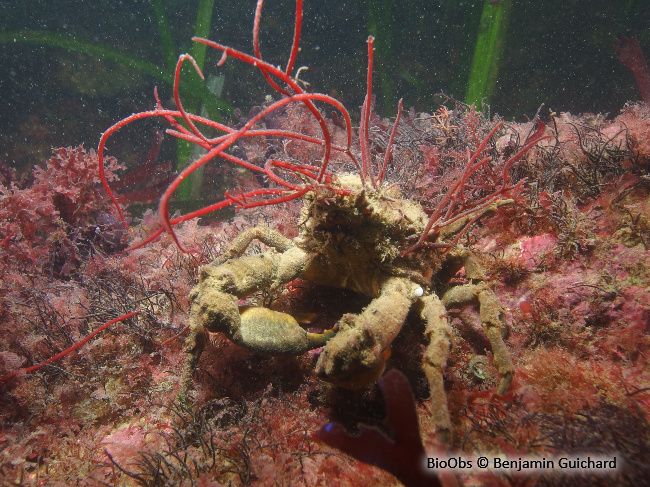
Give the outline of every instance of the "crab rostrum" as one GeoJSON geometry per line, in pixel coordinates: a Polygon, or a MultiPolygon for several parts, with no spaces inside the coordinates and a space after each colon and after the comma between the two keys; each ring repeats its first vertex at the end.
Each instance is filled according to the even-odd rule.
{"type": "Polygon", "coordinates": [[[478,263],[470,251],[458,244],[452,247],[434,244],[452,241],[468,222],[511,201],[498,200],[440,230],[433,245],[422,246],[405,255],[408,243],[423,233],[429,219],[419,204],[403,198],[396,186],[381,185],[376,189],[363,186],[357,174],[342,174],[331,183],[347,192],[326,197],[310,192],[305,195],[299,224],[300,234],[292,241],[271,228],[259,226],[245,231],[234,240],[226,253],[200,270],[200,281],[191,293],[190,334],[186,344],[187,360],[181,393],[186,393],[191,384],[192,374],[206,342],[206,332],[222,332],[235,343],[262,353],[298,355],[319,347],[324,347],[316,366],[316,376],[342,387],[355,388],[374,382],[383,372],[388,349],[399,332],[411,307],[415,305],[426,324],[427,345],[423,358],[423,367],[427,377],[433,401],[431,409],[441,435],[451,434],[443,382],[443,374],[450,347],[450,329],[446,307],[475,303],[479,304],[481,321],[502,378],[497,392],[503,393],[512,379],[513,366],[502,338],[505,324],[501,305],[488,286],[478,263]],[[291,315],[262,307],[238,306],[238,300],[263,289],[278,288],[297,278],[324,285],[349,289],[370,296],[373,301],[359,314],[344,314],[334,328],[319,334],[306,332],[291,315]],[[264,253],[241,256],[255,238],[272,249],[264,253]],[[449,279],[463,266],[469,283],[448,287],[449,279]]]}

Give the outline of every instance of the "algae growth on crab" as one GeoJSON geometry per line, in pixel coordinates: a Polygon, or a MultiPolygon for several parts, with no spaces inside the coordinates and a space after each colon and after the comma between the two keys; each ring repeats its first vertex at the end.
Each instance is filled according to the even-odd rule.
{"type": "Polygon", "coordinates": [[[579,5],[549,0],[529,6],[489,1],[474,5],[411,1],[408,9],[393,2],[319,2],[272,0],[215,6],[205,0],[180,7],[162,2],[90,7],[58,2],[56,13],[39,4],[27,18],[16,1],[0,5],[0,57],[9,68],[0,73],[7,108],[0,120],[0,485],[421,485],[593,485],[642,485],[650,470],[645,454],[650,444],[648,373],[650,305],[650,110],[643,100],[650,43],[646,2],[627,2],[614,12],[604,2],[585,12],[579,5]],[[498,17],[504,43],[492,45],[491,59],[501,59],[489,107],[464,104],[474,53],[486,45],[478,25],[498,17]],[[523,462],[502,470],[452,467],[451,459],[476,463],[479,457],[529,460],[583,457],[616,463],[616,468],[567,473],[558,465],[531,470],[523,462]],[[432,462],[419,478],[403,474],[423,449],[432,462]],[[97,21],[92,27],[76,17],[86,7],[97,21]],[[296,10],[304,9],[302,31],[296,36],[296,10]],[[119,82],[105,84],[111,69],[119,82]],[[375,62],[369,81],[368,56],[375,62]]]}

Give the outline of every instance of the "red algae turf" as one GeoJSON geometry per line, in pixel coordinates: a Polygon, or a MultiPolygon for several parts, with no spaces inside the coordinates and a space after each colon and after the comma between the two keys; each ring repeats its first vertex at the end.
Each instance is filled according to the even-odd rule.
{"type": "MultiPolygon", "coordinates": [[[[490,216],[473,222],[457,241],[475,251],[487,273],[490,286],[505,308],[505,346],[515,365],[514,379],[504,394],[495,393],[500,377],[475,307],[448,310],[453,328],[450,358],[444,377],[454,437],[445,456],[476,461],[479,456],[548,457],[584,455],[617,456],[618,470],[569,476],[557,471],[511,472],[458,469],[442,480],[444,484],[487,485],[643,485],[650,474],[647,452],[650,447],[650,202],[650,112],[645,104],[629,104],[613,121],[599,115],[553,114],[530,146],[523,150],[535,124],[505,123],[452,100],[432,114],[406,113],[395,122],[376,116],[368,95],[361,125],[369,138],[351,143],[351,126],[310,111],[312,101],[339,103],[324,95],[304,93],[295,79],[271,66],[302,104],[273,112],[278,129],[262,128],[255,139],[222,136],[221,142],[237,142],[245,160],[263,164],[271,153],[302,161],[302,166],[275,159],[260,173],[285,186],[283,190],[240,170],[219,168],[240,189],[226,194],[225,203],[245,208],[228,221],[190,219],[174,226],[173,234],[162,232],[159,217],[168,228],[184,219],[169,218],[166,193],[161,215],[148,211],[126,230],[119,218],[129,213],[113,208],[96,175],[97,155],[82,148],[56,149],[53,158],[22,180],[7,170],[0,174],[0,378],[0,485],[122,485],[256,485],[349,486],[400,485],[388,472],[362,463],[319,440],[321,426],[335,421],[354,434],[359,422],[379,428],[391,440],[384,421],[385,405],[376,385],[345,391],[319,381],[313,374],[319,350],[296,357],[259,355],[213,334],[199,363],[194,389],[185,397],[178,397],[184,363],[183,332],[188,322],[189,293],[198,280],[199,269],[223,253],[241,231],[263,223],[292,238],[298,231],[301,188],[294,180],[304,180],[327,201],[325,165],[317,166],[322,146],[336,149],[328,167],[343,173],[345,153],[355,160],[389,151],[393,134],[396,148],[386,179],[433,215],[448,214],[495,195],[493,182],[501,178],[511,204],[496,208],[490,216]],[[44,363],[113,319],[137,311],[55,362],[44,363]],[[331,144],[311,140],[326,128],[331,132],[331,144]],[[38,364],[45,365],[28,375],[21,370],[38,364]],[[446,189],[459,180],[459,194],[446,189]]],[[[292,312],[318,330],[330,329],[344,313],[358,313],[369,300],[350,291],[325,288],[297,280],[276,292],[263,290],[248,301],[292,312]]],[[[421,366],[424,324],[412,312],[394,343],[386,367],[402,370],[414,390],[422,441],[429,457],[442,456],[429,407],[429,390],[421,366]]],[[[164,116],[183,137],[213,151],[215,144],[176,121],[191,118],[179,110],[156,110],[129,117],[164,116]]],[[[117,179],[121,165],[109,158],[102,164],[106,185],[117,179]]],[[[243,54],[217,44],[230,56],[256,64],[243,54]]],[[[416,244],[424,246],[431,225],[416,244]]],[[[451,281],[467,282],[461,271],[451,281]]],[[[267,250],[259,244],[248,251],[255,253],[267,250]]]]}
{"type": "MultiPolygon", "coordinates": [[[[391,485],[397,481],[378,468],[366,466],[321,443],[316,435],[322,425],[335,419],[351,429],[358,422],[381,425],[383,405],[376,388],[350,392],[337,391],[315,379],[312,372],[317,353],[294,358],[259,356],[215,335],[203,358],[194,395],[182,402],[175,398],[183,357],[181,339],[159,346],[184,328],[188,305],[186,296],[196,277],[197,268],[218,254],[241,227],[265,220],[263,211],[240,213],[233,222],[201,226],[188,221],[176,232],[186,244],[203,248],[201,254],[182,255],[168,236],[130,253],[106,250],[72,256],[65,242],[16,228],[1,251],[3,332],[0,366],[2,375],[43,360],[95,328],[108,309],[139,308],[142,314],[107,331],[61,361],[2,383],[0,461],[3,477],[19,485],[70,485],[148,485],[157,474],[177,485],[189,485],[189,478],[204,485],[266,485],[273,479],[283,485],[331,485],[335,476],[339,485],[391,485]]],[[[648,324],[650,320],[649,186],[643,171],[638,175],[628,172],[606,187],[606,191],[575,206],[577,221],[584,215],[587,222],[560,230],[565,221],[552,220],[553,203],[522,214],[513,227],[479,223],[468,234],[473,246],[481,250],[496,293],[506,307],[510,333],[505,340],[517,368],[514,381],[505,397],[495,397],[490,354],[469,310],[455,316],[452,355],[446,374],[455,438],[453,452],[474,457],[480,452],[550,455],[572,452],[587,444],[594,453],[615,453],[625,460],[622,470],[603,480],[609,484],[641,478],[648,470],[641,456],[650,443],[649,414],[648,324]],[[563,231],[565,248],[572,237],[580,241],[566,253],[560,245],[563,231]],[[479,359],[489,364],[480,375],[472,367],[479,359]]],[[[408,320],[415,331],[404,330],[388,366],[404,370],[414,387],[423,437],[430,448],[436,437],[426,416],[427,393],[415,360],[407,360],[401,350],[416,349],[421,340],[416,320],[408,320]]],[[[299,286],[287,289],[279,301],[296,300],[293,307],[313,307],[315,290],[299,286]]],[[[328,303],[333,299],[343,307],[364,306],[357,296],[330,291],[328,303]]],[[[33,198],[34,187],[3,187],[3,198],[33,198]]],[[[530,478],[533,483],[562,485],[561,477],[538,471],[530,478]]],[[[462,472],[461,482],[480,482],[486,474],[462,472]]],[[[134,236],[149,230],[146,217],[134,226],[134,236]]],[[[94,224],[94,214],[79,218],[79,228],[94,224]]],[[[319,314],[323,327],[329,319],[325,305],[319,314]]],[[[566,183],[565,196],[582,191],[566,183]]],[[[82,231],[70,248],[82,248],[82,231]]],[[[499,477],[500,486],[512,484],[508,477],[499,477]]],[[[48,189],[41,198],[53,197],[48,189]]],[[[104,232],[118,231],[109,225],[104,232]]]]}

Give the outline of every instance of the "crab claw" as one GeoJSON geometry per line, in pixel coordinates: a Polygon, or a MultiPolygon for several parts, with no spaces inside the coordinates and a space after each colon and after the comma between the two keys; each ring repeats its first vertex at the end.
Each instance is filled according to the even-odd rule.
{"type": "Polygon", "coordinates": [[[255,351],[271,354],[300,355],[308,351],[325,345],[336,333],[335,327],[322,333],[309,333],[300,326],[294,317],[286,313],[275,311],[264,307],[242,306],[240,310],[241,323],[238,330],[230,337],[233,342],[255,351]]]}

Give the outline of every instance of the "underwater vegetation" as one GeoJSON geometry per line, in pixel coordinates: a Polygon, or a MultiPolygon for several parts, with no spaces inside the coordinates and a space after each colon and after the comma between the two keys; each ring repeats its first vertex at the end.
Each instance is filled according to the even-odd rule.
{"type": "MultiPolygon", "coordinates": [[[[107,61],[136,73],[154,78],[157,82],[168,83],[173,79],[173,71],[178,53],[163,2],[159,0],[150,0],[150,9],[159,39],[164,65],[159,65],[151,61],[117,48],[82,39],[73,34],[28,29],[0,32],[0,45],[31,44],[59,48],[93,57],[97,71],[107,61]]],[[[220,98],[220,89],[215,88],[211,89],[196,76],[192,77],[190,73],[183,88],[184,99],[196,110],[200,106],[203,111],[217,117],[221,113],[232,109],[231,105],[220,98]]],[[[214,0],[199,0],[197,7],[196,20],[194,26],[194,35],[205,36],[209,34],[214,10],[214,0]]],[[[205,62],[206,47],[196,43],[191,50],[197,66],[202,69],[205,62]]],[[[191,156],[189,146],[179,141],[176,156],[178,165],[182,166],[191,156]]],[[[99,79],[110,79],[103,90],[108,91],[120,85],[113,73],[107,73],[103,76],[94,75],[94,80],[97,84],[99,79]]],[[[189,198],[191,189],[186,185],[180,198],[185,200],[189,198]]],[[[78,75],[75,79],[80,90],[84,86],[83,75],[78,75]]],[[[215,77],[211,82],[217,86],[218,81],[215,77]]],[[[94,87],[89,87],[87,91],[94,91],[94,87]]]]}
{"type": "MultiPolygon", "coordinates": [[[[9,30],[0,32],[0,44],[31,44],[55,47],[92,56],[100,60],[108,60],[118,65],[155,78],[158,82],[170,83],[178,52],[169,24],[167,15],[162,0],[150,0],[151,15],[158,34],[164,65],[159,65],[153,62],[113,47],[88,40],[81,39],[75,35],[33,29],[9,30]]],[[[194,35],[207,35],[210,30],[214,0],[200,0],[197,6],[196,21],[194,25],[194,35]]],[[[192,86],[194,93],[187,89],[186,96],[191,96],[196,103],[196,96],[201,97],[201,102],[209,105],[212,111],[216,114],[218,106],[222,109],[230,109],[229,105],[197,83],[192,86]]],[[[205,50],[198,44],[192,52],[197,63],[202,68],[205,61],[205,50]]]]}
{"type": "Polygon", "coordinates": [[[650,102],[650,70],[642,51],[637,37],[628,38],[624,36],[619,39],[614,47],[617,51],[619,60],[630,70],[634,77],[640,92],[641,98],[646,104],[650,102]]]}
{"type": "Polygon", "coordinates": [[[335,97],[307,91],[296,72],[303,2],[298,0],[288,63],[281,69],[263,59],[258,41],[262,1],[257,4],[252,55],[202,38],[195,41],[222,51],[221,63],[239,61],[265,77],[276,92],[245,119],[220,122],[190,112],[183,106],[181,66],[195,60],[182,54],[175,69],[173,110],[156,98],[156,109],[134,114],[105,130],[96,152],[82,147],[56,149],[44,166],[23,177],[0,165],[0,480],[8,485],[385,485],[523,485],[642,485],[650,470],[644,454],[650,446],[648,369],[650,306],[650,110],[645,102],[627,104],[616,117],[539,112],[529,123],[512,123],[450,98],[431,114],[399,109],[390,121],[374,112],[372,90],[373,39],[369,38],[366,94],[358,123],[335,97]],[[115,131],[150,117],[168,124],[167,134],[205,148],[205,154],[183,169],[162,195],[158,209],[135,217],[120,199],[133,189],[126,182],[148,175],[124,176],[122,164],[107,155],[115,131]],[[414,466],[423,451],[429,456],[601,454],[618,456],[621,464],[617,472],[577,474],[464,471],[409,476],[399,458],[414,466]],[[208,207],[172,215],[168,206],[181,182],[202,165],[226,182],[208,207]],[[317,347],[292,348],[294,336],[317,335],[317,347]],[[249,318],[251,310],[268,310],[270,319],[249,318]],[[287,346],[277,329],[295,329],[287,346]],[[211,212],[236,209],[217,221],[211,212]]]}
{"type": "MultiPolygon", "coordinates": [[[[160,0],[126,0],[122,2],[31,2],[28,9],[18,0],[0,3],[0,62],[5,68],[0,75],[0,90],[5,95],[6,109],[0,113],[0,159],[23,173],[48,158],[51,147],[87,145],[106,127],[129,114],[151,108],[151,91],[156,84],[162,101],[169,106],[176,58],[182,52],[195,53],[190,37],[198,33],[199,6],[208,0],[192,0],[185,4],[160,0]],[[73,41],[119,52],[153,65],[153,72],[148,74],[108,58],[74,51],[73,41]],[[29,32],[43,34],[29,42],[29,32]],[[164,16],[172,35],[164,33],[164,16]],[[62,47],[56,47],[57,36],[63,37],[62,47]],[[50,34],[55,42],[47,43],[50,34]]],[[[497,13],[507,2],[471,2],[412,0],[406,7],[393,0],[365,0],[358,2],[308,2],[305,6],[305,24],[300,62],[311,69],[302,75],[320,92],[337,97],[356,117],[364,96],[364,40],[370,32],[376,39],[376,111],[383,116],[394,116],[398,99],[403,98],[405,107],[430,112],[441,104],[440,91],[465,102],[483,11],[489,6],[497,13]]],[[[616,37],[636,35],[643,47],[649,44],[647,24],[650,6],[645,0],[618,2],[612,7],[609,0],[595,0],[587,10],[580,2],[545,0],[513,7],[498,69],[499,76],[490,107],[508,118],[533,114],[542,102],[553,109],[581,113],[587,111],[616,113],[627,100],[637,98],[633,77],[619,66],[611,46],[616,37]]],[[[266,92],[265,80],[250,70],[240,70],[235,62],[216,69],[215,53],[207,50],[205,76],[225,75],[222,98],[246,113],[262,99],[252,92],[266,92]]],[[[214,5],[210,32],[198,34],[244,50],[250,36],[250,6],[238,2],[214,5]]],[[[283,19],[289,17],[293,1],[271,2],[263,19],[263,52],[271,59],[281,59],[292,34],[283,19]]],[[[129,168],[137,165],[150,142],[154,124],[139,124],[112,152],[129,168]]],[[[187,64],[181,89],[186,107],[194,109],[192,97],[202,97],[204,104],[217,99],[187,64]]],[[[185,163],[177,144],[164,144],[161,156],[172,162],[185,163]]]]}

